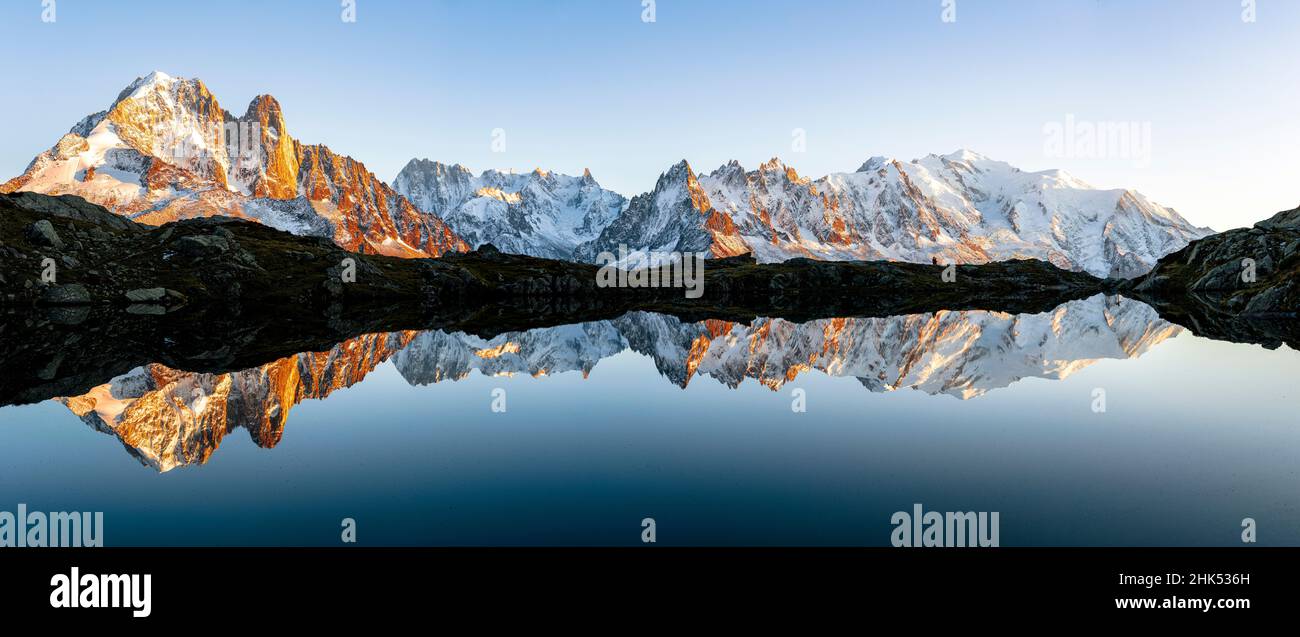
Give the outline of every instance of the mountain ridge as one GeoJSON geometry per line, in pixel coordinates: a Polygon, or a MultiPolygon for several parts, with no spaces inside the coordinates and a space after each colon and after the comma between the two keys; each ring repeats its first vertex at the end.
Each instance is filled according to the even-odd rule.
{"type": "Polygon", "coordinates": [[[462,165],[412,159],[388,185],[359,162],[322,144],[305,144],[290,136],[280,103],[268,93],[254,96],[241,116],[225,110],[200,79],[175,78],[157,71],[133,80],[107,109],[87,116],[0,190],[78,195],[141,222],[156,225],[180,219],[219,215],[247,218],[300,235],[329,237],[345,249],[407,257],[437,256],[490,244],[515,254],[589,262],[622,246],[634,251],[701,252],[716,258],[750,253],[765,264],[796,258],[974,264],[1030,257],[1100,277],[1131,278],[1145,274],[1161,257],[1211,233],[1130,189],[1097,189],[1061,170],[1029,172],[966,149],[906,161],[880,156],[869,158],[854,171],[809,178],[775,156],[749,171],[735,160],[702,175],[684,159],[662,173],[651,191],[629,197],[601,187],[588,169],[579,177],[538,169],[525,173],[486,170],[476,176],[462,165]]]}
{"type": "Polygon", "coordinates": [[[629,197],[601,189],[626,203],[617,215],[608,215],[597,237],[549,238],[540,249],[516,238],[528,232],[536,215],[511,197],[515,190],[477,192],[466,183],[502,172],[489,170],[476,177],[462,165],[412,159],[394,181],[394,187],[425,211],[442,216],[474,246],[491,243],[523,254],[595,262],[601,253],[617,253],[621,245],[634,252],[702,252],[714,258],[750,253],[766,264],[801,257],[829,260],[892,260],[919,263],[979,263],[1032,257],[1099,277],[1130,278],[1145,274],[1159,258],[1213,231],[1193,225],[1172,209],[1157,205],[1133,189],[1097,189],[1061,169],[1028,172],[964,148],[946,155],[933,154],[906,162],[881,156],[871,157],[852,173],[833,173],[813,180],[776,156],[748,171],[736,159],[702,175],[685,158],[663,171],[650,191],[629,197]]]}
{"type": "Polygon", "coordinates": [[[304,144],[289,135],[279,101],[267,94],[255,96],[241,117],[226,111],[200,79],[175,78],[156,71],[130,83],[108,109],[82,119],[50,149],[38,155],[23,173],[0,186],[0,192],[30,191],[45,194],[74,194],[141,222],[156,225],[181,219],[219,215],[247,218],[300,235],[330,237],[343,248],[399,256],[434,256],[469,248],[438,216],[422,213],[352,157],[335,153],[323,144],[304,144]]]}

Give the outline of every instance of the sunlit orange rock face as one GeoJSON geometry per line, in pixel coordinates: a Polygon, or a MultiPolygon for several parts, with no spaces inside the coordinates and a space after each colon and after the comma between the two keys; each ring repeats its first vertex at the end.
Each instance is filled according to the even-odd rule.
{"type": "Polygon", "coordinates": [[[750,250],[741,237],[731,217],[713,207],[706,192],[700,184],[695,173],[686,162],[682,162],[685,168],[686,186],[690,205],[704,217],[704,231],[710,235],[709,253],[714,257],[727,257],[748,254],[750,250]]]}
{"type": "Polygon", "coordinates": [[[298,196],[298,177],[301,160],[299,143],[288,135],[279,103],[268,94],[253,98],[242,120],[256,123],[260,148],[263,152],[264,161],[254,162],[252,168],[261,170],[261,174],[252,182],[252,196],[278,199],[289,199],[298,196]]]}
{"type": "Polygon", "coordinates": [[[829,198],[823,196],[824,212],[823,222],[831,229],[827,239],[828,243],[841,246],[849,246],[857,242],[857,238],[846,221],[839,207],[839,197],[829,198]]]}
{"type": "Polygon", "coordinates": [[[128,146],[146,155],[168,157],[189,163],[183,166],[224,188],[228,186],[224,154],[212,151],[222,148],[225,121],[230,117],[219,105],[216,99],[200,81],[175,82],[165,90],[140,91],[116,102],[104,118],[111,124],[117,136],[128,146]],[[180,143],[188,150],[178,152],[180,143]]]}
{"type": "Polygon", "coordinates": [[[217,215],[247,218],[298,234],[328,236],[350,250],[407,257],[433,256],[470,249],[436,214],[419,211],[358,161],[335,153],[323,145],[303,145],[289,134],[280,104],[268,94],[254,98],[241,118],[224,110],[202,82],[154,73],[129,85],[107,111],[85,118],[48,151],[37,157],[23,174],[0,186],[0,192],[27,190],[49,194],[75,194],[144,223],[157,225],[180,219],[217,215]]]}
{"type": "Polygon", "coordinates": [[[359,161],[332,153],[326,146],[299,146],[299,190],[306,195],[323,214],[337,219],[336,242],[348,249],[375,252],[397,256],[437,256],[450,251],[465,251],[470,247],[439,219],[416,209],[411,203],[373,175],[359,161]]]}

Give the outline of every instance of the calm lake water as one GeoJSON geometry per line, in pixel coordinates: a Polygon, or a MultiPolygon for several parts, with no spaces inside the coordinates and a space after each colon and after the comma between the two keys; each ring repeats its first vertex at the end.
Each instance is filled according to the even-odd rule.
{"type": "Polygon", "coordinates": [[[642,518],[655,518],[659,545],[888,545],[895,511],[998,511],[1001,545],[1241,545],[1241,520],[1255,518],[1260,545],[1300,545],[1300,353],[1195,338],[1138,302],[1098,296],[1037,315],[950,312],[871,319],[687,323],[651,313],[482,339],[461,333],[417,332],[372,335],[232,374],[195,374],[154,365],[135,370],[82,396],[0,409],[0,510],[103,511],[105,545],[339,545],[342,519],[354,518],[362,545],[639,545],[642,518]]]}

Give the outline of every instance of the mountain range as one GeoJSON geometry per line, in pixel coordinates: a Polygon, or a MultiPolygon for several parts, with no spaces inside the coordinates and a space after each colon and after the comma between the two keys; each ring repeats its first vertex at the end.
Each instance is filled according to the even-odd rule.
{"type": "Polygon", "coordinates": [[[421,212],[359,162],[320,145],[305,145],[289,135],[279,103],[267,94],[254,98],[241,117],[224,110],[200,80],[174,78],[156,71],[129,84],[106,110],[85,117],[51,148],[37,156],[21,175],[0,186],[0,192],[29,191],[53,195],[74,194],[142,223],[158,225],[178,219],[222,215],[251,219],[296,234],[328,237],[349,250],[409,257],[436,256],[468,247],[439,217],[421,212]]]}
{"type": "Polygon", "coordinates": [[[539,170],[525,174],[488,170],[476,176],[459,164],[449,165],[427,160],[411,160],[393,181],[393,188],[423,211],[440,216],[474,248],[489,243],[506,252],[556,259],[573,259],[576,247],[595,240],[626,207],[627,199],[601,187],[587,170],[581,178],[539,170]]]}
{"type": "Polygon", "coordinates": [[[255,97],[241,117],[224,110],[202,82],[155,72],[132,82],[106,110],[86,117],[0,190],[76,195],[152,226],[195,216],[226,215],[247,218],[297,234],[328,237],[349,250],[408,257],[438,256],[491,243],[506,252],[587,262],[623,246],[635,251],[702,252],[718,258],[751,253],[762,263],[798,257],[835,260],[892,260],[922,263],[979,263],[1030,257],[1100,277],[1134,277],[1148,272],[1159,258],[1211,233],[1132,190],[1095,188],[1060,170],[1029,172],[966,150],[907,161],[874,156],[855,171],[810,179],[776,158],[748,171],[736,160],[701,176],[684,160],[661,174],[652,191],[629,198],[601,187],[588,171],[574,177],[538,169],[526,174],[489,170],[476,175],[459,165],[412,159],[388,186],[355,160],[320,145],[305,145],[290,136],[278,101],[267,95],[255,97]]]}

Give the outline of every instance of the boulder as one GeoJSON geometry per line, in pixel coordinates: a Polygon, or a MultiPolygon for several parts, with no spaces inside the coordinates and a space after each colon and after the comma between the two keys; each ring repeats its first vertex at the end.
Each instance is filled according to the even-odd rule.
{"type": "Polygon", "coordinates": [[[41,219],[26,227],[24,231],[25,236],[29,242],[39,246],[61,249],[64,247],[64,243],[55,230],[50,221],[41,219]]]}
{"type": "Polygon", "coordinates": [[[191,257],[205,257],[223,254],[231,248],[229,242],[225,237],[193,235],[180,238],[173,245],[177,252],[183,255],[191,257]]]}

